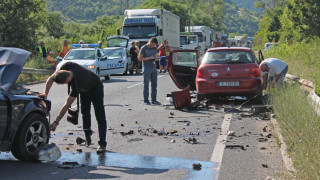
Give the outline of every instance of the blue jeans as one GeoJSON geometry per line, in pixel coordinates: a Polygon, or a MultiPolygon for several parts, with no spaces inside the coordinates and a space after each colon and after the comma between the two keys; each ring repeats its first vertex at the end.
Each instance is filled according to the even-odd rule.
{"type": "MultiPolygon", "coordinates": [[[[276,85],[282,86],[283,84],[284,79],[286,74],[288,71],[288,66],[286,66],[282,71],[280,74],[281,74],[277,81],[276,82],[275,81],[276,85]]],[[[272,76],[270,76],[269,81],[270,82],[272,82],[274,77],[272,76]]]]}
{"type": "Polygon", "coordinates": [[[155,65],[151,66],[144,66],[143,69],[144,87],[143,92],[144,102],[148,102],[149,96],[149,81],[151,81],[151,96],[152,102],[156,101],[157,91],[157,69],[155,65]]]}
{"type": "Polygon", "coordinates": [[[92,133],[91,128],[91,116],[90,112],[91,108],[91,102],[93,105],[94,109],[96,118],[98,125],[99,139],[98,144],[105,147],[107,145],[106,140],[106,136],[107,126],[105,113],[104,104],[103,100],[104,98],[103,84],[101,82],[99,85],[94,91],[90,92],[81,92],[80,94],[81,110],[83,122],[83,127],[85,134],[87,134],[92,133]]]}

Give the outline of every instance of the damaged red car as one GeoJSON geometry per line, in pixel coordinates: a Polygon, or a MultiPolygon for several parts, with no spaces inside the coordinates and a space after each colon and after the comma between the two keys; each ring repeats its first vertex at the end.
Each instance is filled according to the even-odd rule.
{"type": "Polygon", "coordinates": [[[199,60],[197,56],[197,51],[193,50],[176,50],[171,52],[168,64],[169,74],[178,88],[183,89],[189,85],[191,90],[196,90],[198,99],[211,98],[222,96],[244,96],[248,98],[256,97],[261,99],[262,84],[262,80],[260,75],[259,62],[254,53],[250,48],[240,47],[223,47],[219,48],[213,48],[208,50],[199,60]]]}

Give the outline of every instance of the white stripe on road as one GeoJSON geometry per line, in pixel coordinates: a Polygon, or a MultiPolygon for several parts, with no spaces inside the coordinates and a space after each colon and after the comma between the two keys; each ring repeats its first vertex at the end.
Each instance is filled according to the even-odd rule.
{"type": "MultiPolygon", "coordinates": [[[[222,123],[220,134],[217,138],[215,146],[211,157],[211,161],[217,163],[217,166],[213,168],[215,170],[219,172],[221,167],[222,161],[223,156],[226,144],[227,137],[227,133],[231,122],[232,114],[225,114],[224,119],[222,123]]],[[[218,176],[219,174],[216,175],[216,180],[218,180],[218,176]]]]}
{"type": "MultiPolygon", "coordinates": [[[[126,88],[129,89],[142,84],[144,83],[142,82],[139,83],[128,87],[126,88]]],[[[162,76],[158,76],[158,78],[164,77],[166,75],[160,75],[162,76]]]]}

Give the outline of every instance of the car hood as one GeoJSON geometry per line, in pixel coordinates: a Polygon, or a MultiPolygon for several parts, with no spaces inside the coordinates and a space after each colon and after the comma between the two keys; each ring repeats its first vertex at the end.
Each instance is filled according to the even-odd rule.
{"type": "Polygon", "coordinates": [[[16,81],[21,72],[24,65],[26,61],[30,54],[31,53],[27,51],[22,49],[16,48],[10,48],[0,47],[0,88],[6,91],[10,91],[15,84],[16,81]]]}
{"type": "Polygon", "coordinates": [[[96,61],[94,60],[62,60],[58,65],[57,67],[59,68],[64,64],[67,62],[71,62],[76,63],[83,66],[93,65],[96,61]]]}

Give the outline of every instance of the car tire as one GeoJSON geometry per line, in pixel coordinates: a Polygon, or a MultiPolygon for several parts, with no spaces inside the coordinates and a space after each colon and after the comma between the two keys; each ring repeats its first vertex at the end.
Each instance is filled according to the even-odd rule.
{"type": "Polygon", "coordinates": [[[100,76],[100,70],[98,68],[96,71],[96,74],[99,78],[100,76]]]}
{"type": "Polygon", "coordinates": [[[46,118],[43,116],[39,114],[29,114],[23,121],[20,125],[14,140],[11,151],[14,157],[22,161],[37,161],[37,157],[35,154],[36,148],[43,144],[47,144],[49,139],[49,124],[46,118]]]}
{"type": "Polygon", "coordinates": [[[205,95],[199,94],[197,92],[197,100],[200,101],[201,101],[205,99],[205,95]]]}
{"type": "Polygon", "coordinates": [[[106,80],[110,80],[110,75],[108,75],[104,77],[105,79],[106,80]]]}
{"type": "Polygon", "coordinates": [[[123,75],[127,75],[128,69],[128,64],[126,64],[126,68],[123,74],[123,75]]]}

